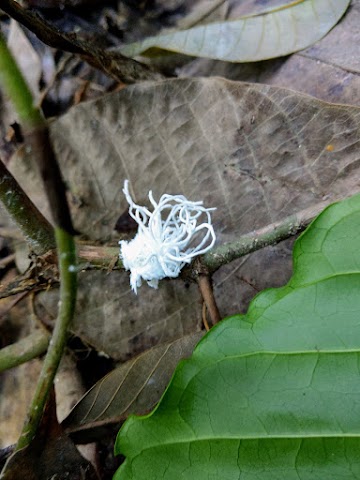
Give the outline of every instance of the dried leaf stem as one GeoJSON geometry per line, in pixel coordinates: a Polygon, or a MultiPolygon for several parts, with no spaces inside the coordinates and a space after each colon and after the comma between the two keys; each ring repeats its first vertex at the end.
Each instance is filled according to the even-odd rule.
{"type": "Polygon", "coordinates": [[[214,297],[213,290],[211,283],[211,279],[209,275],[204,274],[200,274],[198,278],[198,285],[205,304],[211,320],[212,326],[219,322],[221,318],[216,302],[214,297]]]}

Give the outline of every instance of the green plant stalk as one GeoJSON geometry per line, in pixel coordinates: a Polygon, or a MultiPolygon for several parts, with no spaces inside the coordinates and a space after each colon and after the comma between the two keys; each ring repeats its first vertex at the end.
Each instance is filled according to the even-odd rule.
{"type": "Polygon", "coordinates": [[[70,233],[74,235],[75,231],[72,225],[71,217],[66,197],[66,190],[62,175],[52,148],[49,136],[48,126],[46,121],[42,114],[41,109],[34,104],[31,92],[22,74],[10,52],[3,37],[0,32],[0,84],[13,103],[23,130],[26,142],[30,148],[33,156],[37,158],[38,167],[43,180],[45,189],[47,194],[54,223],[68,231],[70,233]]]}
{"type": "Polygon", "coordinates": [[[41,355],[46,352],[49,342],[50,335],[42,331],[39,330],[16,342],[5,347],[0,350],[0,373],[8,369],[13,368],[29,361],[41,355]]]}
{"type": "Polygon", "coordinates": [[[28,416],[17,444],[16,451],[29,445],[36,433],[41,420],[48,396],[50,392],[57,369],[63,354],[68,336],[68,328],[74,315],[76,299],[77,280],[76,265],[76,251],[75,242],[73,236],[61,228],[55,227],[55,234],[57,245],[59,262],[60,282],[60,296],[58,316],[48,350],[44,360],[43,366],[33,399],[30,407],[28,416]]]}
{"type": "MultiPolygon", "coordinates": [[[[38,430],[54,379],[57,370],[68,338],[68,328],[72,320],[75,309],[77,284],[76,261],[76,249],[71,222],[70,214],[66,200],[65,189],[61,176],[49,139],[47,125],[40,109],[35,106],[31,92],[8,48],[3,37],[0,32],[0,84],[12,102],[17,113],[19,120],[28,136],[28,140],[38,158],[38,162],[50,203],[52,214],[57,224],[55,228],[55,237],[58,257],[60,280],[60,296],[58,316],[46,356],[43,365],[29,412],[16,448],[18,450],[28,446],[38,430]]],[[[18,204],[19,208],[24,205],[18,204]]]]}
{"type": "MultiPolygon", "coordinates": [[[[55,241],[53,229],[49,223],[37,209],[10,173],[2,162],[0,164],[0,198],[11,217],[15,221],[22,232],[33,251],[37,254],[41,254],[55,247],[55,241]]],[[[39,108],[34,104],[32,94],[13,57],[7,46],[3,36],[0,30],[0,85],[13,104],[18,116],[19,121],[26,131],[33,131],[40,127],[44,128],[46,122],[39,108]]]]}
{"type": "Polygon", "coordinates": [[[44,125],[45,121],[43,116],[38,107],[34,104],[32,94],[23,76],[19,73],[19,69],[12,55],[7,46],[4,38],[0,30],[0,83],[3,87],[5,92],[11,100],[15,108],[19,118],[19,122],[26,128],[35,128],[44,125]]]}

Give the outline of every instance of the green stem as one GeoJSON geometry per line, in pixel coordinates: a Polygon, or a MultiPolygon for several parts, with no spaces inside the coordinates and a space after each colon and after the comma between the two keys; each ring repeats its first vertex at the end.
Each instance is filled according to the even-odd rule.
{"type": "Polygon", "coordinates": [[[329,203],[325,202],[320,203],[289,216],[279,221],[240,237],[237,241],[217,246],[203,256],[201,260],[202,265],[206,267],[209,273],[213,273],[222,266],[248,254],[268,246],[276,244],[291,237],[305,229],[311,222],[329,203]]]}
{"type": "MultiPolygon", "coordinates": [[[[0,162],[0,198],[11,217],[13,218],[24,235],[32,250],[37,254],[42,254],[55,247],[55,241],[53,229],[49,223],[37,209],[10,173],[2,162],[0,162]]],[[[6,95],[10,98],[17,113],[18,119],[25,131],[33,131],[39,128],[45,128],[46,122],[39,108],[34,104],[32,94],[8,47],[0,31],[0,85],[3,89],[6,95]]]]}
{"type": "MultiPolygon", "coordinates": [[[[27,139],[37,159],[49,200],[51,211],[56,223],[55,234],[59,266],[60,280],[60,296],[58,316],[36,389],[23,430],[17,445],[17,450],[28,446],[35,435],[40,424],[47,400],[52,387],[53,381],[65,347],[68,336],[68,328],[72,320],[75,309],[77,284],[76,263],[76,250],[70,214],[66,198],[66,194],[60,171],[49,140],[49,136],[46,122],[39,108],[34,105],[32,95],[0,32],[0,83],[13,103],[21,124],[26,132],[31,134],[27,139]]],[[[16,209],[21,211],[23,198],[21,198],[16,209]]],[[[2,174],[3,180],[10,181],[7,174],[2,174]]],[[[10,212],[13,216],[19,212],[10,212]]],[[[4,188],[5,197],[7,193],[4,188]]]]}
{"type": "Polygon", "coordinates": [[[29,361],[41,355],[46,352],[49,342],[50,335],[46,334],[44,331],[38,330],[15,343],[5,347],[0,350],[0,373],[8,369],[13,368],[29,361]]]}
{"type": "Polygon", "coordinates": [[[212,273],[219,269],[220,267],[229,263],[241,257],[270,245],[274,245],[290,237],[303,230],[308,224],[296,224],[295,216],[289,218],[284,222],[269,229],[263,232],[256,231],[241,237],[236,241],[230,243],[217,246],[211,251],[205,254],[202,259],[202,264],[207,267],[208,271],[212,273]]]}
{"type": "Polygon", "coordinates": [[[32,94],[24,78],[21,74],[19,76],[19,69],[12,55],[7,46],[3,36],[0,31],[0,83],[3,87],[5,92],[11,100],[19,117],[19,122],[25,126],[33,128],[44,124],[44,119],[38,107],[34,104],[32,94]]]}
{"type": "Polygon", "coordinates": [[[20,186],[12,175],[7,169],[0,159],[0,199],[9,214],[24,235],[25,239],[35,254],[41,255],[51,249],[55,248],[56,245],[53,228],[32,202],[20,186]]]}
{"type": "Polygon", "coordinates": [[[45,358],[40,376],[30,408],[29,413],[16,448],[18,450],[27,446],[35,435],[39,426],[49,393],[68,338],[68,328],[72,320],[75,309],[77,284],[76,265],[76,251],[74,239],[71,235],[61,228],[55,227],[55,234],[57,245],[59,262],[60,280],[60,296],[58,316],[50,343],[48,351],[45,358]]]}

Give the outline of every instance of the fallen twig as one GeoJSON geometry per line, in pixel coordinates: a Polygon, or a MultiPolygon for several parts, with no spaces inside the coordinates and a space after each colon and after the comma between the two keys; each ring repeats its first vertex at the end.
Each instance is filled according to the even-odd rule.
{"type": "Polygon", "coordinates": [[[23,8],[20,4],[12,0],[1,0],[1,9],[10,16],[26,27],[36,35],[44,43],[54,48],[73,53],[78,54],[87,62],[119,81],[129,84],[139,81],[150,80],[159,80],[164,78],[161,74],[152,70],[145,65],[130,58],[126,57],[119,53],[102,49],[88,41],[80,40],[75,33],[65,33],[60,31],[36,13],[28,9],[23,8]]]}

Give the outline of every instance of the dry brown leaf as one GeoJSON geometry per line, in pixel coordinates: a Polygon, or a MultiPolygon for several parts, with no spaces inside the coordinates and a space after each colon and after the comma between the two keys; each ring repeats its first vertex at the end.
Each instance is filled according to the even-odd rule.
{"type": "Polygon", "coordinates": [[[353,0],[350,8],[343,19],[329,35],[318,42],[301,53],[304,56],[332,65],[338,66],[345,70],[355,73],[360,73],[360,60],[359,55],[360,33],[359,29],[360,3],[358,0],[353,0]]]}
{"type": "Polygon", "coordinates": [[[294,2],[289,1],[280,5],[276,2],[275,6],[268,3],[256,2],[261,12],[249,13],[243,17],[232,17],[225,22],[212,22],[205,25],[197,25],[183,30],[166,32],[156,36],[151,36],[139,41],[121,46],[118,51],[133,58],[138,55],[154,54],[153,49],[158,49],[182,53],[187,55],[218,59],[233,62],[250,62],[283,56],[309,47],[327,34],[341,18],[349,5],[350,0],[338,0],[334,3],[328,0],[299,0],[294,2]]]}
{"type": "MultiPolygon", "coordinates": [[[[360,108],[331,105],[289,90],[262,85],[251,85],[212,78],[208,79],[178,79],[133,86],[99,100],[77,106],[52,125],[52,138],[65,177],[73,196],[80,200],[72,205],[75,227],[93,240],[108,241],[119,214],[128,207],[121,191],[125,177],[130,180],[132,192],[138,203],[146,202],[149,189],[157,199],[164,193],[181,193],[193,200],[204,200],[205,205],[218,207],[213,216],[219,243],[230,241],[242,234],[280,220],[290,214],[324,200],[331,201],[359,190],[359,141],[360,108]]],[[[200,300],[195,286],[187,290],[181,281],[162,281],[159,292],[143,285],[137,297],[129,291],[128,274],[120,272],[111,274],[83,273],[80,277],[80,299],[74,331],[96,347],[117,358],[125,358],[162,341],[168,341],[195,330],[200,319],[200,300]]],[[[247,302],[236,290],[243,278],[249,289],[276,285],[288,279],[290,259],[287,246],[252,255],[243,266],[235,264],[219,272],[216,278],[223,315],[233,314],[243,309],[247,302]]],[[[39,191],[26,175],[28,192],[39,191]]],[[[25,175],[17,164],[17,179],[25,175]]]]}
{"type": "MultiPolygon", "coordinates": [[[[16,368],[0,373],[0,449],[16,442],[23,426],[24,419],[27,413],[29,405],[33,395],[33,388],[38,378],[41,368],[41,361],[36,359],[16,368]]],[[[4,309],[0,323],[1,347],[15,342],[29,335],[32,330],[31,314],[29,298],[24,298],[14,305],[14,296],[6,299],[1,299],[0,304],[4,309]],[[7,306],[12,306],[9,312],[7,306]]]]}
{"type": "Polygon", "coordinates": [[[149,350],[141,355],[121,365],[103,378],[87,392],[64,421],[63,426],[67,432],[76,437],[77,441],[88,441],[90,432],[99,427],[111,424],[117,424],[127,418],[128,414],[144,414],[149,412],[159,400],[168,384],[173,373],[179,361],[191,355],[194,348],[205,332],[197,332],[170,343],[159,346],[149,350]]]}
{"type": "Polygon", "coordinates": [[[41,61],[38,55],[24,33],[24,32],[20,25],[15,21],[11,19],[8,38],[8,46],[31,90],[35,101],[38,101],[39,97],[40,81],[42,73],[42,68],[41,61]]]}
{"type": "MultiPolygon", "coordinates": [[[[179,76],[221,76],[229,79],[268,84],[289,88],[312,95],[320,99],[335,103],[344,103],[352,105],[360,105],[360,78],[358,74],[360,69],[358,50],[359,41],[360,5],[359,0],[354,0],[342,20],[337,24],[329,34],[310,48],[286,58],[252,64],[237,64],[205,59],[195,59],[178,70],[179,76]]],[[[250,8],[246,4],[252,4],[253,0],[243,2],[242,8],[250,8]]]]}
{"type": "Polygon", "coordinates": [[[5,480],[17,480],[21,479],[34,480],[64,479],[71,480],[95,480],[99,478],[91,464],[82,457],[73,443],[64,433],[57,421],[55,409],[55,399],[53,395],[49,400],[36,435],[26,447],[17,451],[10,457],[1,473],[1,478],[5,480]]]}
{"type": "MultiPolygon", "coordinates": [[[[160,343],[165,343],[181,337],[186,334],[199,330],[201,324],[200,305],[196,285],[187,286],[181,281],[163,281],[158,291],[145,286],[137,297],[130,289],[128,275],[123,272],[115,271],[110,274],[101,271],[79,273],[79,280],[77,308],[72,327],[72,331],[93,347],[117,360],[125,360],[160,343]]],[[[52,317],[56,318],[58,299],[57,289],[39,296],[42,305],[52,317]]]]}

